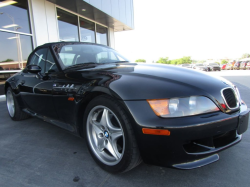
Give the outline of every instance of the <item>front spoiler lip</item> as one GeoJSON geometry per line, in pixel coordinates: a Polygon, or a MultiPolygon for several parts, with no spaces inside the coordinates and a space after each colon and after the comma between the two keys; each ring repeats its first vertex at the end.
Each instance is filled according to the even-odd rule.
{"type": "Polygon", "coordinates": [[[206,165],[210,164],[219,160],[219,155],[217,154],[213,154],[215,155],[212,155],[202,159],[196,160],[192,162],[190,162],[178,164],[173,165],[174,168],[178,169],[182,169],[186,170],[193,169],[205,166],[206,165]]]}
{"type": "Polygon", "coordinates": [[[235,140],[232,142],[222,147],[216,148],[212,148],[208,151],[195,153],[190,153],[186,152],[187,154],[192,155],[204,155],[214,153],[216,153],[228,148],[240,142],[242,138],[242,135],[238,135],[236,132],[236,140],[235,140]]]}

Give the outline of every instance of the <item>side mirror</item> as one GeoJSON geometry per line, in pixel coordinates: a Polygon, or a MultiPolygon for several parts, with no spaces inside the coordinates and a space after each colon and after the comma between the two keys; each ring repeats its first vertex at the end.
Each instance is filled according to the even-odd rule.
{"type": "Polygon", "coordinates": [[[31,73],[35,73],[36,74],[40,72],[42,71],[40,70],[42,70],[40,66],[34,65],[29,65],[26,67],[28,72],[31,73]]]}

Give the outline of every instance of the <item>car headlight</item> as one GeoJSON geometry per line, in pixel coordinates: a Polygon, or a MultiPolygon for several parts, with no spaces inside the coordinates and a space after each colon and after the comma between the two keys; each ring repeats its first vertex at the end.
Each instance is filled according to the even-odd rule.
{"type": "Polygon", "coordinates": [[[162,117],[168,118],[175,117],[191,116],[194,115],[207,113],[212,112],[219,111],[219,109],[209,98],[201,96],[190,96],[192,97],[181,98],[161,99],[157,99],[147,100],[147,101],[154,112],[157,116],[162,117]]]}

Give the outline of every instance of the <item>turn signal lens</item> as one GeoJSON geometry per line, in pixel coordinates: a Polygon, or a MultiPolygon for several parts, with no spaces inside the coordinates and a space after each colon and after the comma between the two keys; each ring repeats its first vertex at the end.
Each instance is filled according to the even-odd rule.
{"type": "Polygon", "coordinates": [[[170,136],[170,131],[169,130],[155,129],[142,128],[143,135],[144,134],[159,135],[163,135],[170,136]]]}
{"type": "Polygon", "coordinates": [[[168,109],[169,100],[165,99],[153,99],[151,100],[147,100],[147,101],[154,112],[157,116],[161,116],[168,115],[169,113],[169,107],[168,109]]]}
{"type": "Polygon", "coordinates": [[[74,97],[70,97],[69,96],[68,101],[74,101],[74,97]]]}

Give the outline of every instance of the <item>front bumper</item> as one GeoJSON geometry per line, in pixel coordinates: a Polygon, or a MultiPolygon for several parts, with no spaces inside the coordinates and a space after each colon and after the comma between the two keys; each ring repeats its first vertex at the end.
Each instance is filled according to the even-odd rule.
{"type": "Polygon", "coordinates": [[[136,136],[141,155],[145,163],[181,169],[191,169],[203,166],[216,161],[220,158],[217,153],[240,142],[242,137],[241,134],[245,132],[247,129],[249,121],[249,109],[247,109],[246,105],[242,105],[239,111],[232,114],[226,114],[221,112],[178,118],[171,118],[167,119],[157,117],[144,101],[124,101],[133,116],[137,125],[134,126],[136,136]],[[171,132],[170,136],[147,135],[142,133],[142,128],[152,128],[167,129],[171,132]]]}
{"type": "Polygon", "coordinates": [[[222,69],[219,67],[213,67],[211,68],[213,71],[217,71],[222,69]]]}

